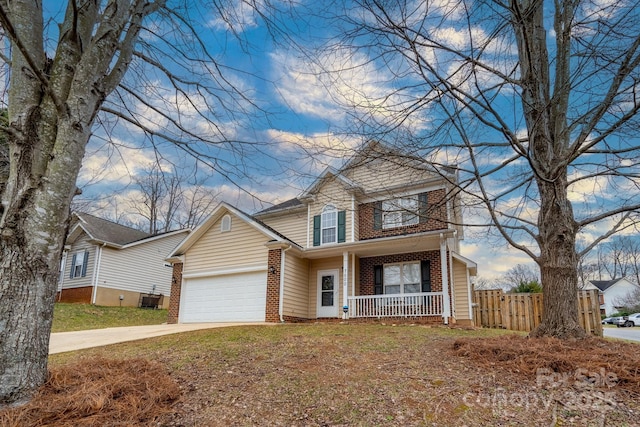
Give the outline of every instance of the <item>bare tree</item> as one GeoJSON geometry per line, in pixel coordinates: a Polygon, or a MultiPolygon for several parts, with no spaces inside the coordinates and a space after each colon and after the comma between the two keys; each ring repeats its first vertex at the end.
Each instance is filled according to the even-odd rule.
{"type": "Polygon", "coordinates": [[[523,284],[528,284],[533,282],[538,283],[540,282],[539,277],[539,273],[535,271],[533,267],[523,264],[517,264],[511,268],[499,278],[495,280],[495,285],[500,288],[507,290],[517,287],[523,284]]]}
{"type": "Polygon", "coordinates": [[[566,338],[586,336],[577,319],[577,269],[579,257],[611,235],[637,222],[640,203],[638,178],[640,145],[637,136],[640,105],[640,36],[637,30],[638,2],[601,2],[586,0],[548,2],[527,0],[501,1],[401,1],[356,0],[331,17],[339,23],[340,35],[324,45],[313,66],[322,81],[341,92],[334,92],[334,99],[349,107],[364,135],[396,142],[418,155],[428,156],[437,165],[457,165],[459,176],[456,191],[461,192],[469,213],[470,225],[488,226],[514,247],[529,255],[539,266],[544,290],[544,311],[541,325],[530,335],[566,338]],[[580,253],[576,248],[577,234],[596,225],[608,226],[605,232],[591,240],[580,253]],[[366,79],[353,79],[354,74],[366,79]]]}
{"type": "Polygon", "coordinates": [[[160,231],[159,226],[159,222],[161,217],[162,203],[166,196],[173,200],[175,195],[170,193],[174,188],[168,188],[165,182],[165,175],[158,164],[154,164],[143,170],[141,174],[134,179],[135,188],[140,192],[140,199],[132,201],[132,206],[136,213],[144,218],[148,224],[148,233],[154,235],[160,231]]]}
{"type": "MultiPolygon", "coordinates": [[[[46,380],[48,346],[60,256],[69,218],[69,207],[76,190],[76,180],[89,138],[100,135],[108,140],[108,132],[120,122],[144,131],[146,144],[156,146],[169,142],[215,167],[216,173],[234,179],[247,171],[250,152],[261,149],[258,143],[242,146],[243,140],[231,125],[241,116],[260,111],[245,91],[238,90],[223,74],[228,68],[209,51],[202,37],[213,17],[232,25],[234,14],[226,12],[234,2],[167,2],[160,0],[91,0],[56,2],[0,0],[1,43],[10,45],[10,57],[0,51],[0,63],[11,81],[5,87],[9,123],[0,127],[6,138],[10,156],[8,174],[2,175],[0,218],[0,404],[25,401],[46,380]]],[[[265,18],[266,11],[258,11],[265,18]]]]}
{"type": "Polygon", "coordinates": [[[183,169],[181,173],[176,166],[171,166],[169,171],[163,170],[162,166],[156,163],[141,170],[134,179],[134,190],[127,193],[131,199],[129,203],[131,212],[144,219],[143,223],[139,223],[138,228],[143,229],[151,234],[155,234],[179,228],[193,228],[198,225],[210,211],[216,201],[215,194],[206,187],[203,180],[198,180],[193,171],[183,169]]]}
{"type": "Polygon", "coordinates": [[[197,180],[184,188],[180,194],[180,209],[176,212],[175,221],[179,228],[187,228],[194,229],[204,221],[216,203],[218,203],[217,194],[205,185],[202,181],[197,180]]]}
{"type": "Polygon", "coordinates": [[[640,286],[637,286],[635,290],[631,291],[623,297],[617,298],[614,302],[614,307],[621,307],[629,313],[634,313],[640,311],[640,286]]]}
{"type": "Polygon", "coordinates": [[[640,239],[630,236],[616,236],[610,241],[603,245],[603,249],[605,254],[601,259],[602,268],[608,273],[609,277],[613,278],[626,277],[637,284],[640,284],[640,239]]]}

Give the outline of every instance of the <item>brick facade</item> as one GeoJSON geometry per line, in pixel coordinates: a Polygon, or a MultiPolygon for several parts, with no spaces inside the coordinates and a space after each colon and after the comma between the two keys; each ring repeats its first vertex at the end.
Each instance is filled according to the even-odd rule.
{"type": "Polygon", "coordinates": [[[442,272],[440,258],[440,250],[436,251],[416,252],[411,253],[397,254],[383,256],[360,258],[360,295],[374,295],[374,266],[395,263],[430,260],[431,286],[432,292],[438,292],[442,291],[442,272]]]}
{"type": "Polygon", "coordinates": [[[85,287],[64,289],[56,294],[56,301],[60,302],[69,303],[79,303],[90,304],[92,301],[93,286],[87,286],[85,287]]]}
{"type": "Polygon", "coordinates": [[[181,289],[182,281],[183,263],[174,263],[173,266],[173,270],[171,286],[171,290],[169,306],[168,313],[168,319],[167,323],[172,324],[178,323],[179,309],[180,305],[181,289]]]}
{"type": "Polygon", "coordinates": [[[274,273],[267,271],[267,292],[266,299],[265,322],[280,322],[279,311],[280,294],[281,262],[281,249],[273,249],[268,251],[268,262],[269,270],[272,266],[275,270],[274,273]]]}
{"type": "Polygon", "coordinates": [[[428,205],[426,218],[422,218],[418,224],[384,229],[374,229],[374,214],[375,202],[363,204],[359,205],[358,213],[359,227],[359,240],[365,240],[383,237],[397,236],[441,229],[445,229],[448,225],[443,221],[447,219],[446,210],[446,205],[445,201],[446,193],[444,189],[428,192],[427,199],[428,205]]]}

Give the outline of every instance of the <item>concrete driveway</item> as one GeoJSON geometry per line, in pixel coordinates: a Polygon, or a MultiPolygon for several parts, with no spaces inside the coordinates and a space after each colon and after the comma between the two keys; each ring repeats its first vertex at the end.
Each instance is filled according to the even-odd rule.
{"type": "Polygon", "coordinates": [[[627,340],[640,341],[640,327],[630,327],[618,328],[604,327],[603,330],[604,337],[618,338],[627,340]]]}
{"type": "Polygon", "coordinates": [[[198,330],[233,326],[248,325],[266,325],[266,323],[205,323],[183,324],[167,324],[110,328],[68,332],[52,333],[50,339],[49,354],[53,354],[83,349],[148,338],[171,334],[198,330]]]}

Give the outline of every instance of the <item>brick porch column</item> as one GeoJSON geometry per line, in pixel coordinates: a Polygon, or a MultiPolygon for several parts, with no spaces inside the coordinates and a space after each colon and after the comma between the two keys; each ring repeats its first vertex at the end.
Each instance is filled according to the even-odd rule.
{"type": "Polygon", "coordinates": [[[172,324],[178,323],[179,309],[180,305],[181,289],[182,281],[183,263],[174,263],[172,277],[170,299],[168,313],[168,318],[167,323],[172,324]]]}
{"type": "Polygon", "coordinates": [[[281,265],[282,249],[270,249],[268,253],[267,282],[266,308],[265,313],[265,322],[280,322],[279,309],[280,297],[281,265]],[[271,270],[273,266],[274,271],[272,274],[270,270],[271,270]]]}

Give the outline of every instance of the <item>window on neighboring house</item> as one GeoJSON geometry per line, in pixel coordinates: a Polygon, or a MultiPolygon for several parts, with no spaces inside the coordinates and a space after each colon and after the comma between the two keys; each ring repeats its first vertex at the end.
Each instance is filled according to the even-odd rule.
{"type": "Polygon", "coordinates": [[[374,211],[374,229],[385,229],[418,224],[427,220],[427,193],[422,193],[416,195],[392,199],[376,203],[374,211]]]}
{"type": "Polygon", "coordinates": [[[231,230],[231,219],[230,215],[224,215],[221,221],[221,232],[227,232],[231,230]]]}
{"type": "Polygon", "coordinates": [[[85,277],[86,275],[89,253],[88,251],[82,251],[73,254],[70,272],[70,278],[85,277]]]}
{"type": "Polygon", "coordinates": [[[337,243],[337,227],[338,223],[337,218],[338,213],[335,207],[331,205],[327,205],[323,210],[321,217],[321,244],[333,243],[337,243]]]}

